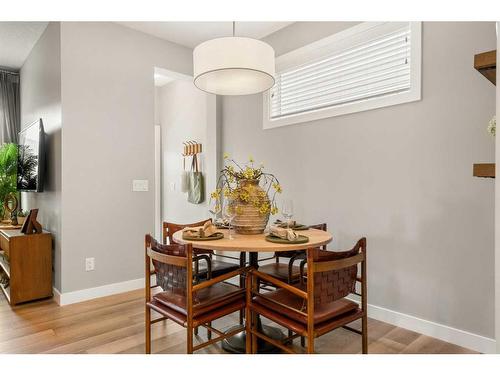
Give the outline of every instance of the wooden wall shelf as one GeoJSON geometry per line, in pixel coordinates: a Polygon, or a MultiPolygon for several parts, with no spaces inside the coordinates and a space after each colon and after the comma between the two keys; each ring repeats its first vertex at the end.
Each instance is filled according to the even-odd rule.
{"type": "Polygon", "coordinates": [[[478,54],[474,56],[474,68],[476,69],[491,82],[496,86],[496,50],[492,50],[494,51],[490,51],[478,54]]]}
{"type": "Polygon", "coordinates": [[[485,163],[483,164],[474,164],[473,167],[473,176],[478,177],[495,178],[495,163],[485,163]]]}

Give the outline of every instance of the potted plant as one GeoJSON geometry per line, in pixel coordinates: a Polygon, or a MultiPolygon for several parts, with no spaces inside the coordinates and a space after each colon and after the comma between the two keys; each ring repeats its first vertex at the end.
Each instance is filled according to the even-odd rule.
{"type": "Polygon", "coordinates": [[[19,225],[22,225],[24,222],[29,213],[29,211],[27,210],[19,210],[17,214],[17,220],[19,225]]]}
{"type": "Polygon", "coordinates": [[[17,194],[16,184],[17,185],[17,145],[12,143],[5,143],[0,148],[0,216],[3,220],[4,218],[10,220],[10,217],[5,218],[6,213],[4,206],[5,199],[12,193],[17,194]]]}
{"type": "Polygon", "coordinates": [[[227,203],[234,212],[233,224],[237,233],[246,234],[256,234],[263,233],[267,225],[270,214],[276,214],[278,211],[275,200],[276,194],[282,191],[281,187],[277,178],[272,174],[264,172],[264,165],[255,166],[252,156],[246,164],[240,164],[230,158],[228,154],[224,154],[225,165],[220,174],[215,191],[211,195],[211,201],[215,201],[213,212],[217,214],[224,209],[222,201],[227,203]]]}

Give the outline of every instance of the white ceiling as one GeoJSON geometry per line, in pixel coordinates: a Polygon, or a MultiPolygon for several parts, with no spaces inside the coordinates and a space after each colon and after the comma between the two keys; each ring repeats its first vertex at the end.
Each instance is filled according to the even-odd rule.
{"type": "MultiPolygon", "coordinates": [[[[118,22],[119,24],[172,42],[192,48],[204,41],[214,38],[228,36],[232,36],[232,22],[118,22]]],[[[245,36],[260,39],[274,32],[291,24],[293,22],[236,22],[236,36],[245,36]]]]}
{"type": "Polygon", "coordinates": [[[33,47],[45,29],[48,23],[46,22],[0,22],[0,67],[17,70],[21,68],[33,47]]]}

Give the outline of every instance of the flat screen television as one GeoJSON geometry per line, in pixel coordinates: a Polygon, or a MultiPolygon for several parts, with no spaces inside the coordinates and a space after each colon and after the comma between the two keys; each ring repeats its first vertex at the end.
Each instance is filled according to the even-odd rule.
{"type": "Polygon", "coordinates": [[[17,173],[17,190],[28,192],[42,192],[44,187],[45,155],[45,136],[42,119],[40,119],[25,127],[19,134],[17,173]]]}

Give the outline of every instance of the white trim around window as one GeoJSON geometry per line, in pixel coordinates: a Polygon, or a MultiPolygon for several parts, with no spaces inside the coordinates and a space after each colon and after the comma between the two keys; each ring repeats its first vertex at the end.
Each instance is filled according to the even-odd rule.
{"type": "Polygon", "coordinates": [[[381,37],[399,28],[409,28],[409,36],[411,41],[409,49],[409,86],[400,91],[329,106],[271,118],[271,103],[270,99],[273,88],[263,95],[263,128],[268,129],[327,118],[405,103],[421,100],[421,41],[422,27],[421,22],[365,22],[308,45],[276,58],[276,75],[305,67],[306,70],[314,63],[325,59],[325,56],[335,56],[336,51],[342,51],[350,47],[374,38],[381,37]]]}

